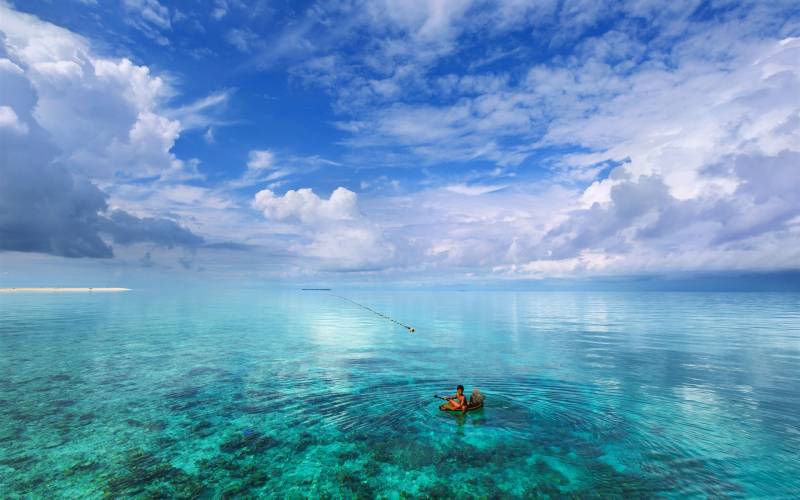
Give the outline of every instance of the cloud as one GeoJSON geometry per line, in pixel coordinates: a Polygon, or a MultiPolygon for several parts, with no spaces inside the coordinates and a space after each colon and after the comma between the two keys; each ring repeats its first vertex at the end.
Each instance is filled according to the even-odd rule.
{"type": "MultiPolygon", "coordinates": [[[[411,12],[390,2],[375,4],[368,17],[352,21],[375,35],[375,45],[317,52],[291,70],[294,77],[327,90],[334,100],[334,111],[345,118],[336,125],[351,137],[343,142],[374,163],[382,160],[388,165],[434,165],[483,160],[522,172],[543,171],[542,184],[557,183],[578,187],[575,198],[546,208],[544,220],[521,205],[522,215],[493,219],[493,229],[479,234],[458,221],[459,216],[475,225],[482,217],[443,194],[482,195],[486,179],[444,184],[444,188],[424,197],[435,206],[447,205],[458,212],[419,210],[427,216],[426,224],[392,231],[392,242],[403,231],[411,244],[401,250],[416,256],[421,249],[429,265],[493,264],[499,273],[586,273],[743,268],[761,269],[799,266],[797,246],[800,208],[788,193],[796,185],[800,139],[800,40],[765,37],[765,33],[791,33],[794,14],[783,5],[743,4],[700,15],[698,2],[677,3],[664,10],[646,2],[591,5],[580,2],[542,3],[531,9],[503,1],[483,19],[473,14],[486,6],[479,1],[439,18],[434,3],[411,12]],[[490,64],[493,55],[512,51],[497,38],[522,27],[550,40],[542,55],[527,54],[498,69],[490,64]],[[465,71],[450,55],[467,46],[460,56],[474,60],[471,35],[488,47],[487,66],[465,71]],[[643,33],[631,27],[644,18],[653,29],[643,33]],[[408,50],[427,37],[429,45],[410,55],[408,50]]],[[[396,228],[404,216],[384,224],[396,228]]],[[[492,198],[512,195],[508,188],[492,198]]]]}
{"type": "Polygon", "coordinates": [[[479,196],[483,194],[491,193],[509,187],[506,185],[477,185],[455,184],[444,187],[446,190],[451,192],[469,196],[479,196]]]}
{"type": "Polygon", "coordinates": [[[268,189],[260,191],[255,195],[253,206],[262,212],[265,218],[271,221],[288,223],[301,237],[290,245],[289,250],[318,261],[321,268],[344,271],[377,269],[387,266],[394,255],[394,246],[385,239],[380,228],[367,219],[360,211],[356,193],[340,187],[333,191],[328,199],[320,198],[310,189],[289,190],[281,197],[268,189]]]}
{"type": "Polygon", "coordinates": [[[28,133],[28,128],[26,124],[19,121],[19,119],[14,109],[9,106],[0,106],[0,128],[4,128],[9,130],[14,133],[23,135],[28,133]]]}
{"type": "Polygon", "coordinates": [[[169,220],[157,218],[138,218],[119,210],[107,215],[107,195],[90,182],[69,173],[66,169],[54,165],[48,151],[42,151],[39,143],[29,141],[12,144],[3,139],[3,145],[10,146],[0,163],[0,250],[42,253],[66,257],[108,258],[113,256],[112,248],[100,235],[109,234],[118,244],[149,243],[168,248],[176,246],[193,248],[204,242],[199,236],[169,220]]]}
{"type": "Polygon", "coordinates": [[[215,135],[215,131],[213,127],[208,127],[204,133],[203,136],[204,141],[208,144],[213,144],[216,142],[215,135]]]}
{"type": "Polygon", "coordinates": [[[139,260],[139,262],[142,267],[149,268],[153,267],[156,265],[153,259],[152,260],[151,252],[147,251],[139,260]]]}
{"type": "Polygon", "coordinates": [[[164,46],[169,45],[169,39],[163,35],[163,31],[168,31],[172,28],[169,8],[163,5],[157,0],[123,0],[122,4],[126,12],[126,22],[160,45],[164,46]]]}
{"type": "Polygon", "coordinates": [[[217,20],[221,19],[228,14],[228,4],[227,0],[214,0],[214,7],[211,13],[212,17],[217,20]]]}
{"type": "MultiPolygon", "coordinates": [[[[545,237],[529,248],[535,270],[545,269],[549,260],[554,266],[570,264],[576,269],[619,273],[626,265],[629,269],[655,271],[659,270],[776,269],[795,267],[800,254],[793,245],[800,231],[800,200],[792,196],[800,186],[796,170],[800,165],[800,153],[782,152],[774,156],[742,156],[726,159],[724,164],[736,171],[739,184],[733,194],[719,193],[689,198],[677,198],[660,175],[642,176],[635,180],[630,177],[619,181],[611,188],[609,202],[570,212],[567,220],[548,232],[545,237]],[[585,262],[588,255],[594,256],[590,266],[585,262]],[[781,187],[769,185],[777,181],[783,183],[781,187]]],[[[522,267],[530,270],[530,263],[522,267]]]]}
{"type": "MultiPolygon", "coordinates": [[[[596,111],[587,117],[566,112],[552,123],[543,143],[562,144],[567,141],[593,151],[566,157],[568,167],[592,169],[604,162],[617,163],[606,177],[591,184],[578,200],[582,208],[568,212],[568,219],[539,240],[531,242],[527,256],[535,261],[573,259],[590,252],[615,258],[596,264],[607,272],[635,269],[772,269],[798,266],[798,252],[791,250],[798,238],[799,202],[789,193],[797,187],[800,147],[800,102],[790,96],[800,94],[800,39],[744,43],[727,39],[724,71],[705,60],[708,50],[698,51],[689,42],[679,50],[684,60],[671,69],[646,68],[621,81],[625,90],[617,95],[591,101],[596,111]]],[[[570,86],[562,86],[560,92],[575,92],[570,86]]]]}
{"type": "Polygon", "coordinates": [[[101,219],[99,213],[106,209],[106,197],[97,187],[86,181],[74,178],[65,169],[47,165],[47,158],[36,158],[36,152],[16,150],[4,156],[0,163],[0,234],[0,250],[43,253],[67,257],[112,257],[112,249],[99,237],[98,230],[101,219]],[[29,163],[38,160],[42,162],[29,163]]]}
{"type": "Polygon", "coordinates": [[[290,176],[297,173],[308,174],[322,167],[329,166],[340,166],[340,163],[316,155],[308,156],[285,156],[268,149],[249,150],[246,169],[242,175],[225,183],[223,188],[230,189],[237,189],[267,183],[271,187],[275,187],[275,183],[283,183],[290,176]]]}
{"type": "MultiPolygon", "coordinates": [[[[235,91],[221,90],[194,101],[179,100],[172,80],[127,59],[99,55],[82,36],[0,6],[0,84],[0,141],[15,159],[5,173],[3,226],[13,247],[62,255],[109,256],[112,243],[226,251],[244,243],[226,241],[232,233],[273,263],[307,272],[365,270],[493,274],[516,277],[722,269],[780,269],[800,266],[800,208],[797,200],[800,145],[800,43],[797,39],[797,13],[787,3],[627,2],[548,1],[380,2],[316,2],[275,22],[280,29],[255,31],[255,23],[235,25],[244,3],[219,0],[208,13],[219,20],[221,41],[252,57],[250,66],[277,71],[288,68],[290,83],[327,92],[338,132],[330,151],[344,151],[341,163],[315,156],[294,156],[278,143],[258,146],[225,136],[237,163],[218,169],[213,159],[179,158],[174,147],[181,137],[192,133],[212,143],[235,91]],[[17,209],[36,215],[28,234],[14,221],[27,219],[17,209]],[[318,193],[339,185],[362,185],[360,195],[340,187],[325,198],[318,193]],[[276,192],[283,185],[308,188],[276,192]],[[252,186],[263,188],[251,202],[252,186]]],[[[166,37],[180,15],[154,0],[129,0],[128,21],[153,38],[166,37]]],[[[192,140],[181,143],[180,152],[196,146],[192,140]]]]}
{"type": "Polygon", "coordinates": [[[269,150],[251,150],[249,153],[249,158],[247,164],[248,169],[257,170],[272,168],[275,164],[276,158],[274,153],[269,150]]]}
{"type": "MultiPolygon", "coordinates": [[[[154,217],[141,219],[121,211],[108,212],[108,195],[87,177],[94,169],[76,161],[75,151],[88,139],[75,137],[69,126],[86,133],[92,113],[66,113],[64,106],[77,106],[81,103],[61,103],[55,96],[77,96],[86,104],[93,95],[80,81],[90,60],[84,41],[65,30],[12,11],[0,3],[0,28],[5,36],[0,54],[0,85],[4,89],[0,97],[0,142],[3,153],[0,157],[0,250],[34,252],[69,257],[109,258],[113,255],[112,247],[102,236],[107,235],[120,244],[144,242],[166,247],[193,247],[202,243],[202,239],[170,220],[154,217]]],[[[92,76],[107,84],[97,91],[98,104],[113,104],[105,112],[112,113],[126,108],[114,108],[114,103],[143,99],[160,84],[148,76],[147,71],[137,70],[128,62],[94,59],[92,76]],[[115,80],[124,75],[132,78],[125,83],[103,80],[107,76],[115,80]]],[[[164,134],[173,135],[172,122],[151,112],[143,112],[133,119],[129,135],[132,140],[124,144],[111,141],[108,147],[115,150],[117,159],[144,158],[169,149],[162,141],[164,134]]],[[[109,122],[99,118],[91,137],[102,139],[108,131],[101,128],[109,122]]]]}
{"type": "Polygon", "coordinates": [[[225,250],[232,251],[246,251],[250,250],[254,248],[254,246],[236,242],[228,241],[223,242],[211,243],[204,244],[204,248],[225,250]]]}
{"type": "Polygon", "coordinates": [[[250,53],[263,45],[259,36],[248,29],[234,28],[228,32],[225,38],[227,42],[241,52],[246,53],[250,53]]]}
{"type": "Polygon", "coordinates": [[[262,211],[267,219],[280,220],[296,220],[304,224],[316,225],[324,222],[349,221],[358,219],[361,215],[358,208],[357,197],[355,193],[341,187],[333,191],[328,200],[320,198],[310,189],[289,190],[281,197],[269,190],[262,190],[255,195],[254,207],[262,211]]]}
{"type": "Polygon", "coordinates": [[[120,210],[115,210],[110,213],[101,226],[101,231],[109,234],[115,243],[126,245],[137,243],[151,243],[166,248],[182,247],[187,248],[194,248],[203,244],[204,240],[187,229],[168,219],[146,217],[140,218],[120,210]]]}
{"type": "Polygon", "coordinates": [[[219,117],[226,109],[230,101],[233,94],[233,90],[220,90],[212,93],[188,104],[180,107],[164,110],[164,115],[179,122],[182,130],[188,130],[208,127],[211,125],[223,125],[228,124],[219,117]]]}
{"type": "Polygon", "coordinates": [[[71,170],[94,179],[149,178],[164,175],[176,178],[188,165],[172,153],[172,148],[183,131],[219,123],[217,117],[230,98],[231,90],[219,91],[182,107],[170,108],[167,104],[176,92],[164,78],[152,74],[148,67],[137,65],[125,58],[119,59],[98,56],[93,53],[87,40],[69,31],[0,4],[0,30],[3,34],[4,74],[20,74],[35,91],[35,120],[45,129],[60,152],[60,160],[71,170]]]}
{"type": "MultiPolygon", "coordinates": [[[[724,75],[727,68],[747,68],[735,62],[736,52],[746,52],[750,42],[761,42],[765,32],[781,32],[781,20],[792,17],[785,4],[744,4],[716,10],[710,18],[697,1],[675,2],[663,10],[648,2],[482,2],[460,2],[455,9],[451,4],[384,1],[363,3],[328,3],[309,10],[307,17],[318,44],[290,68],[290,74],[306,84],[323,88],[332,95],[334,111],[345,118],[337,124],[353,136],[344,142],[353,148],[379,150],[364,157],[382,157],[381,152],[406,152],[406,162],[438,163],[450,160],[467,161],[483,158],[504,166],[521,165],[537,151],[555,146],[578,146],[567,132],[559,134],[563,121],[580,128],[582,119],[602,115],[613,100],[628,97],[631,84],[673,86],[688,72],[724,75]],[[460,65],[454,55],[471,60],[509,53],[529,43],[538,47],[498,69],[490,67],[477,74],[460,65]],[[643,31],[635,28],[643,18],[652,29],[643,31]],[[371,34],[366,40],[351,33],[362,31],[371,34]],[[519,39],[520,29],[531,36],[519,39]],[[705,55],[699,47],[710,47],[705,55]]],[[[708,87],[719,83],[709,78],[708,87]]]]}

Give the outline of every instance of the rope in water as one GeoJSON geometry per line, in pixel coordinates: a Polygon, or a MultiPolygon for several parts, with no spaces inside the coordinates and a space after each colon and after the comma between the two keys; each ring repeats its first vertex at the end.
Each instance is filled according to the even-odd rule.
{"type": "Polygon", "coordinates": [[[408,325],[402,323],[388,316],[365,305],[343,296],[332,293],[329,292],[329,295],[348,301],[377,315],[407,329],[411,333],[415,333],[415,328],[408,325]]]}

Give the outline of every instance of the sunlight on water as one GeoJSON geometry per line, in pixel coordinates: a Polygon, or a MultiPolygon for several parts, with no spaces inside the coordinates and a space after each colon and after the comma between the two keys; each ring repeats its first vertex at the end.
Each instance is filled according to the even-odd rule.
{"type": "Polygon", "coordinates": [[[273,495],[304,497],[442,496],[539,497],[566,494],[601,497],[657,496],[791,496],[800,490],[800,294],[651,293],[647,294],[557,293],[359,292],[341,293],[417,328],[414,334],[349,302],[318,292],[250,292],[163,294],[136,291],[121,295],[17,295],[0,297],[0,488],[4,497],[200,496],[273,495]],[[487,394],[486,408],[463,416],[439,412],[435,393],[452,393],[458,382],[487,394]]]}

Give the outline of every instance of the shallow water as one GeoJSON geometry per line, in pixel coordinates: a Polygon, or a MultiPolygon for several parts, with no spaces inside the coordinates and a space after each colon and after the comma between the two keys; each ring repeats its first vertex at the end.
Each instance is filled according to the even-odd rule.
{"type": "Polygon", "coordinates": [[[137,291],[122,294],[0,295],[0,491],[3,497],[201,496],[370,497],[444,496],[539,497],[570,495],[581,497],[791,497],[800,490],[800,294],[687,293],[340,292],[417,328],[414,334],[355,305],[321,292],[269,292],[251,290],[177,293],[137,291]],[[451,393],[458,382],[487,394],[486,408],[465,416],[441,413],[433,393],[451,393]]]}

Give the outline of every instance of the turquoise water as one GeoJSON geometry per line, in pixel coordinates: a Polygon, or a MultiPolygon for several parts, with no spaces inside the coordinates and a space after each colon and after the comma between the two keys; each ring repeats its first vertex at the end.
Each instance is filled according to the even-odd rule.
{"type": "Polygon", "coordinates": [[[800,490],[800,294],[682,293],[340,292],[417,328],[414,334],[352,304],[320,292],[268,292],[251,290],[182,293],[137,291],[122,294],[0,295],[0,491],[3,497],[222,497],[275,496],[294,498],[504,497],[792,497],[800,490]],[[487,394],[486,408],[464,416],[439,412],[433,394],[452,392],[458,382],[487,394]]]}

